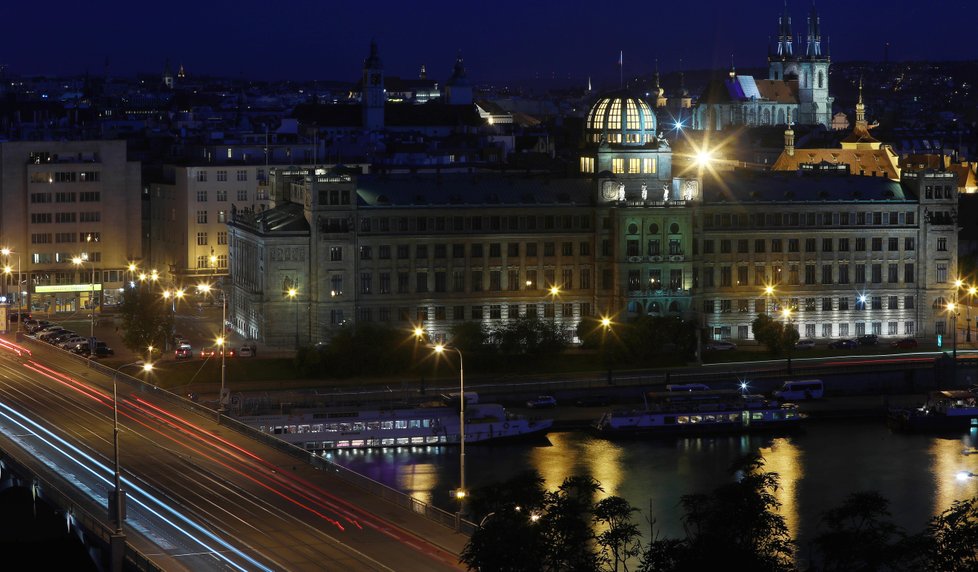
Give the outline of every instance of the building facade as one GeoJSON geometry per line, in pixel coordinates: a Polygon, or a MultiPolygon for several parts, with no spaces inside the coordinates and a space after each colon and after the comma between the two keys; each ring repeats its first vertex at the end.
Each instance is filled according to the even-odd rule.
{"type": "Polygon", "coordinates": [[[347,325],[380,322],[408,330],[420,326],[435,340],[445,340],[456,323],[473,320],[491,329],[525,316],[554,321],[573,340],[582,317],[609,316],[620,322],[642,316],[678,316],[698,323],[707,339],[752,340],[751,323],[758,314],[784,312],[805,338],[828,339],[874,333],[883,337],[931,335],[945,331],[957,270],[955,226],[957,195],[955,174],[942,171],[904,171],[902,180],[851,174],[847,164],[803,163],[793,172],[694,171],[690,176],[673,176],[672,149],[656,135],[655,116],[647,102],[623,92],[598,99],[587,116],[578,177],[489,172],[363,175],[342,169],[290,168],[270,172],[270,208],[264,211],[231,209],[228,231],[232,286],[231,324],[244,335],[282,346],[322,342],[347,325]]]}
{"type": "Polygon", "coordinates": [[[35,311],[72,311],[91,306],[115,303],[128,276],[128,264],[142,259],[142,202],[140,164],[127,159],[126,141],[0,142],[0,192],[4,206],[0,211],[0,245],[13,251],[3,262],[13,268],[4,285],[14,304],[35,311]],[[72,262],[77,257],[84,259],[80,265],[72,262]]]}

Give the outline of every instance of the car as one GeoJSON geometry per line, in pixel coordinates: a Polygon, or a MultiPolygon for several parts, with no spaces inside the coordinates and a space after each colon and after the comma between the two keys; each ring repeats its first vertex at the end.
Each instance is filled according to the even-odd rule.
{"type": "Polygon", "coordinates": [[[114,350],[108,346],[105,341],[96,341],[94,350],[93,355],[95,357],[104,357],[114,355],[114,350]]]}
{"type": "Polygon", "coordinates": [[[179,347],[175,350],[174,355],[175,359],[188,359],[193,357],[193,353],[191,348],[187,347],[179,347]]]}
{"type": "Polygon", "coordinates": [[[63,349],[70,349],[76,346],[80,343],[87,341],[87,338],[81,336],[73,335],[73,336],[65,340],[58,342],[57,345],[63,349]]]}
{"type": "Polygon", "coordinates": [[[874,334],[867,334],[869,335],[864,335],[857,338],[857,341],[859,345],[873,346],[878,344],[878,336],[874,334]]]}
{"type": "Polygon", "coordinates": [[[800,340],[794,345],[795,349],[814,349],[816,344],[814,340],[800,340]]]}
{"type": "Polygon", "coordinates": [[[557,401],[554,396],[546,395],[541,395],[527,401],[526,403],[527,407],[536,409],[545,408],[551,408],[556,407],[557,401]]]}
{"type": "Polygon", "coordinates": [[[254,351],[251,346],[247,345],[239,347],[238,353],[239,357],[254,357],[254,351]]]}
{"type": "Polygon", "coordinates": [[[853,349],[858,347],[858,341],[851,339],[844,339],[840,340],[836,340],[828,344],[829,349],[853,349]]]}
{"type": "Polygon", "coordinates": [[[185,339],[176,344],[176,349],[181,349],[192,350],[191,344],[185,339]]]}
{"type": "MultiPolygon", "coordinates": [[[[216,347],[210,347],[208,348],[203,348],[200,352],[200,357],[203,359],[214,357],[221,357],[221,349],[216,347]]],[[[234,357],[237,353],[232,349],[227,351],[226,357],[234,357]]]]}
{"type": "Polygon", "coordinates": [[[709,351],[715,351],[736,350],[737,348],[736,344],[732,342],[720,340],[715,340],[710,342],[706,345],[705,349],[709,351]]]}
{"type": "Polygon", "coordinates": [[[14,322],[22,321],[26,322],[26,321],[31,319],[31,314],[26,312],[14,312],[9,315],[9,321],[14,322]]]}
{"type": "Polygon", "coordinates": [[[902,349],[914,349],[918,347],[918,341],[914,338],[905,338],[891,342],[891,347],[902,349]]]}

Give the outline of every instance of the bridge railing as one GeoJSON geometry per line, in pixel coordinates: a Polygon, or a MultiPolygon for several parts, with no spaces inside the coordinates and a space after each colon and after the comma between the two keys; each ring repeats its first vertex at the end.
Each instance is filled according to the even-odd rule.
{"type": "MultiPolygon", "coordinates": [[[[1,451],[5,473],[31,479],[39,495],[50,504],[59,508],[69,514],[75,525],[85,532],[87,543],[97,545],[108,558],[112,538],[115,532],[114,528],[106,524],[104,519],[92,513],[96,509],[90,500],[85,503],[81,503],[61,491],[70,489],[72,485],[42,464],[39,468],[44,474],[35,469],[19,455],[16,448],[8,447],[1,451]]],[[[164,570],[157,566],[145,555],[126,542],[125,569],[142,572],[161,572],[164,570]]]]}

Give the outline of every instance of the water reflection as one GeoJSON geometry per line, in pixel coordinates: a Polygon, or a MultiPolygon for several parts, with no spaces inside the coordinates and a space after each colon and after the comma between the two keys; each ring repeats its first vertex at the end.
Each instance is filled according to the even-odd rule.
{"type": "Polygon", "coordinates": [[[951,507],[952,503],[956,500],[978,496],[978,481],[974,475],[978,475],[978,458],[970,455],[974,449],[976,436],[975,429],[958,439],[934,439],[929,451],[932,458],[934,501],[933,515],[936,515],[951,507]]]}
{"type": "Polygon", "coordinates": [[[799,520],[797,488],[804,475],[801,451],[795,442],[787,438],[775,438],[768,447],[761,447],[759,451],[765,464],[762,470],[779,474],[780,485],[774,494],[777,501],[781,503],[779,512],[785,518],[785,523],[792,538],[797,538],[799,533],[799,520]]]}
{"type": "MultiPolygon", "coordinates": [[[[506,480],[529,468],[540,472],[549,491],[557,488],[568,475],[591,476],[600,482],[607,494],[621,496],[643,512],[635,518],[645,536],[649,531],[644,519],[651,514],[660,538],[683,538],[681,497],[687,494],[708,493],[729,480],[731,463],[746,453],[759,450],[767,470],[779,473],[781,488],[775,493],[790,532],[800,542],[803,558],[817,531],[818,520],[826,509],[839,506],[852,492],[877,491],[889,500],[893,522],[912,534],[921,531],[929,518],[949,508],[953,501],[978,495],[978,478],[957,479],[958,472],[978,474],[978,455],[964,455],[965,448],[978,444],[974,435],[959,439],[939,439],[926,435],[892,434],[881,421],[869,419],[813,422],[798,436],[776,438],[752,436],[613,442],[576,432],[550,433],[551,447],[527,444],[467,447],[467,484],[471,489],[506,480]]],[[[338,454],[336,461],[385,484],[450,511],[456,507],[449,493],[458,483],[458,449],[452,446],[338,454]]]]}

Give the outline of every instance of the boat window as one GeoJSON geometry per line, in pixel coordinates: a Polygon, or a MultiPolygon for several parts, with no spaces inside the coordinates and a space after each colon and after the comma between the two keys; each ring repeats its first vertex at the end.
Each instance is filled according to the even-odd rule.
{"type": "Polygon", "coordinates": [[[413,428],[415,429],[421,427],[421,423],[420,420],[414,419],[410,420],[409,419],[408,425],[409,423],[409,428],[413,428]]]}
{"type": "Polygon", "coordinates": [[[401,437],[396,439],[396,443],[399,445],[405,445],[409,444],[409,439],[405,437],[401,437]]]}
{"type": "Polygon", "coordinates": [[[392,438],[383,438],[385,439],[381,439],[381,444],[384,446],[391,446],[395,444],[395,440],[392,438]]]}
{"type": "Polygon", "coordinates": [[[439,439],[439,437],[435,436],[430,436],[426,438],[426,443],[438,443],[439,439]]]}
{"type": "Polygon", "coordinates": [[[310,431],[313,432],[318,433],[323,431],[323,424],[315,424],[310,426],[310,431]]]}
{"type": "Polygon", "coordinates": [[[752,419],[755,420],[762,420],[763,418],[763,413],[761,412],[753,412],[752,415],[752,419]]]}
{"type": "Polygon", "coordinates": [[[369,421],[371,422],[367,422],[366,427],[371,430],[376,430],[380,428],[381,423],[378,421],[369,421]]]}
{"type": "Polygon", "coordinates": [[[363,431],[365,428],[365,424],[362,422],[354,422],[353,425],[353,430],[358,431],[363,431]]]}
{"type": "Polygon", "coordinates": [[[677,423],[680,424],[688,424],[689,422],[689,417],[687,416],[681,416],[677,417],[677,423]]]}
{"type": "Polygon", "coordinates": [[[663,424],[666,425],[672,425],[676,424],[676,417],[672,416],[665,416],[663,419],[663,424]]]}
{"type": "Polygon", "coordinates": [[[336,445],[338,449],[339,448],[348,448],[350,447],[350,443],[351,442],[343,440],[345,441],[338,441],[336,445]]]}
{"type": "Polygon", "coordinates": [[[407,421],[405,420],[399,420],[395,421],[395,427],[399,429],[402,429],[407,428],[407,421]]]}
{"type": "Polygon", "coordinates": [[[364,445],[364,441],[362,440],[354,440],[351,442],[351,446],[354,447],[362,448],[364,445]]]}
{"type": "Polygon", "coordinates": [[[339,423],[339,430],[342,431],[350,431],[352,426],[351,423],[339,423]]]}
{"type": "Polygon", "coordinates": [[[414,444],[423,444],[424,442],[424,438],[422,437],[412,437],[411,439],[411,443],[414,444]]]}
{"type": "Polygon", "coordinates": [[[393,422],[391,421],[384,421],[381,423],[382,429],[393,429],[393,422]]]}

